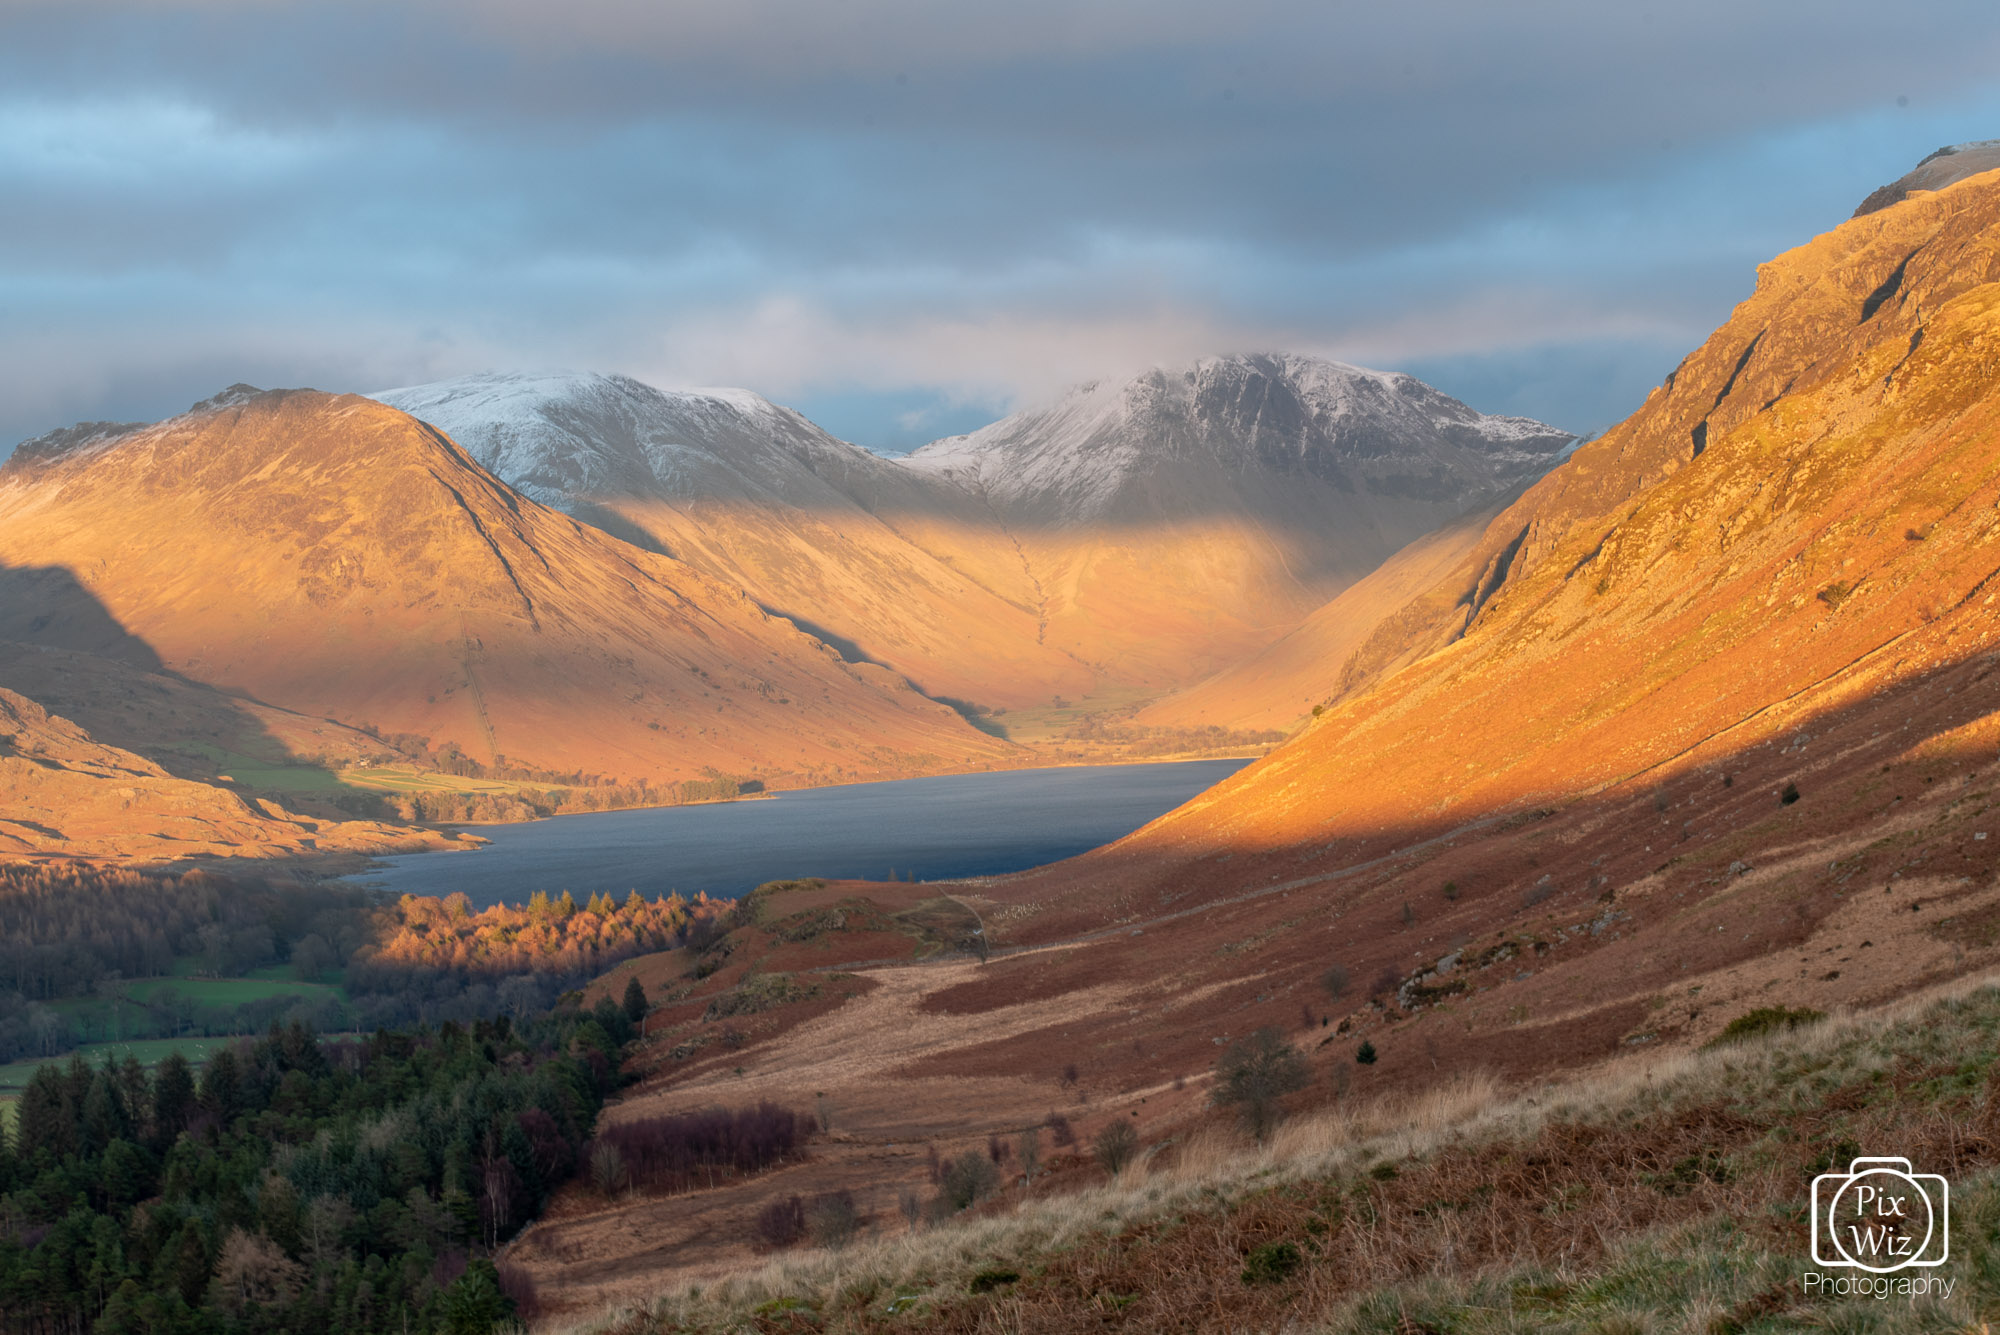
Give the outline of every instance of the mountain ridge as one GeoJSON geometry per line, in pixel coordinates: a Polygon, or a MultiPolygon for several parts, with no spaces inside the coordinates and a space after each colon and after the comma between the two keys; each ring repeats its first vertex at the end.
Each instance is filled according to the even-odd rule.
{"type": "Polygon", "coordinates": [[[433,421],[501,475],[619,536],[664,550],[750,590],[760,605],[835,643],[847,657],[886,664],[934,697],[1012,709],[1101,695],[1126,699],[1192,682],[1266,644],[1412,539],[1514,490],[1550,465],[1573,437],[1526,419],[1485,417],[1411,378],[1297,356],[1212,358],[1183,373],[1162,371],[1075,391],[1067,398],[893,460],[871,454],[746,391],[658,391],[626,377],[485,375],[380,393],[383,399],[433,421]],[[1094,408],[1088,432],[1062,433],[1079,397],[1094,408]]]}

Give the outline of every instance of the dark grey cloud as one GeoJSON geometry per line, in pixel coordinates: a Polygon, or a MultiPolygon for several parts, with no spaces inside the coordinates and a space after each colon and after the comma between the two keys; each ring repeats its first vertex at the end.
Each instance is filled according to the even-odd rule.
{"type": "Polygon", "coordinates": [[[1860,196],[1941,142],[2000,134],[2000,24],[1987,3],[1549,3],[939,4],[932,0],[778,0],[712,4],[441,0],[0,3],[0,439],[76,417],[161,412],[261,365],[264,377],[358,389],[491,366],[604,366],[667,381],[733,380],[861,422],[881,403],[883,440],[1087,375],[1230,348],[1294,346],[1418,370],[1481,405],[1534,412],[1580,430],[1603,426],[1745,293],[1756,262],[1838,221],[1860,196]]]}

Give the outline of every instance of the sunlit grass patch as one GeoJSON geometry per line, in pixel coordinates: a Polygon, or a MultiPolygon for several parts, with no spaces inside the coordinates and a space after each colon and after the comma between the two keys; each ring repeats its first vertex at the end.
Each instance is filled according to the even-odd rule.
{"type": "Polygon", "coordinates": [[[517,792],[523,785],[493,780],[472,778],[396,766],[379,766],[338,771],[339,782],[347,787],[392,792],[419,792],[430,791],[505,794],[517,792]]]}

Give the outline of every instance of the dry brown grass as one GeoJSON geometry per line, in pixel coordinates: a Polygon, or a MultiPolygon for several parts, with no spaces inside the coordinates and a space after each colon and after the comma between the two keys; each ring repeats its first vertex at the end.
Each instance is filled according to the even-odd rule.
{"type": "MultiPolygon", "coordinates": [[[[790,1329],[788,1311],[811,1311],[827,1329],[1061,1332],[1090,1329],[1282,1329],[1304,1324],[1367,1327],[1385,1292],[1416,1306],[1499,1273],[1544,1273],[1563,1294],[1643,1241],[1701,1250],[1715,1220],[1730,1220],[1755,1253],[1804,1257],[1804,1220],[1793,1208],[1819,1164],[1842,1140],[1886,1144],[1956,1179],[2000,1162],[1995,1091],[1986,1076],[2000,1024],[2000,989],[1968,979],[1871,1015],[1839,1015],[1811,1028],[1707,1053],[1620,1062],[1570,1082],[1504,1096],[1491,1079],[1472,1074],[1423,1092],[1288,1122],[1262,1151],[1211,1125],[1161,1148],[1111,1183],[922,1231],[891,1233],[835,1253],[791,1252],[707,1287],[664,1294],[642,1311],[605,1312],[572,1331],[790,1329]],[[1303,1248],[1304,1267],[1284,1284],[1246,1285],[1238,1275],[1252,1249],[1289,1240],[1303,1248]],[[997,1266],[1026,1276],[984,1297],[969,1294],[972,1277],[997,1266]]],[[[1675,1290],[1681,1321],[1703,1311],[1740,1329],[1745,1302],[1778,1310],[1792,1299],[1743,1290],[1745,1266],[1720,1265],[1675,1290]]]]}

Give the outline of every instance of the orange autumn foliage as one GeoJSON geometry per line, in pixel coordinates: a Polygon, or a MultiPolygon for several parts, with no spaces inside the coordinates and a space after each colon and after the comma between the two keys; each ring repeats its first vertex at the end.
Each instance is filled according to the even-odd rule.
{"type": "Polygon", "coordinates": [[[698,894],[691,901],[676,893],[649,901],[633,890],[621,904],[607,895],[594,895],[581,907],[567,890],[555,898],[538,891],[527,905],[497,905],[475,913],[463,892],[442,898],[407,895],[379,913],[373,943],[358,951],[349,966],[350,981],[379,987],[398,974],[441,973],[466,978],[495,978],[524,974],[595,976],[632,957],[675,947],[702,924],[716,921],[731,909],[732,903],[698,894]]]}

